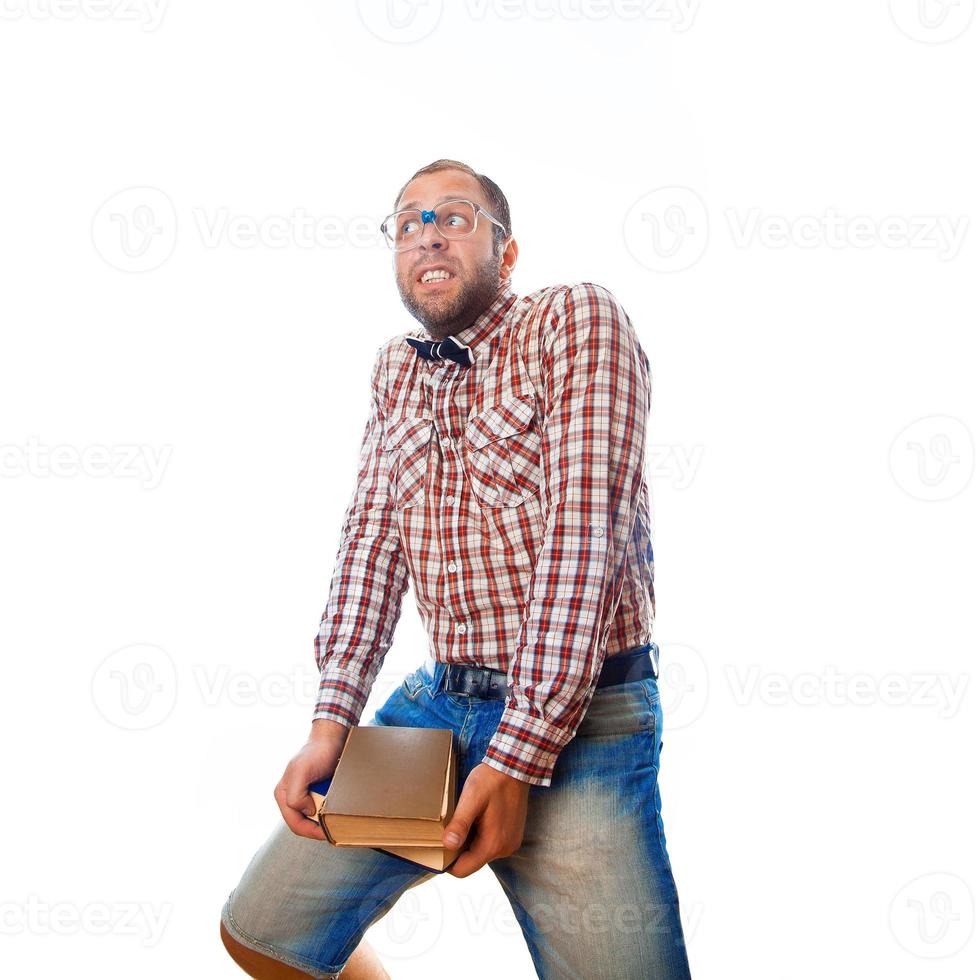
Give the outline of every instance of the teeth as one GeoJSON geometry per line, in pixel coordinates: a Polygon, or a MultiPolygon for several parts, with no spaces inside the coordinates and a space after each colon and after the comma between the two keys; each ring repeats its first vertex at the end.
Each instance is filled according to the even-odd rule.
{"type": "Polygon", "coordinates": [[[450,278],[450,273],[444,270],[429,270],[422,275],[421,282],[426,283],[438,280],[446,279],[450,278]]]}

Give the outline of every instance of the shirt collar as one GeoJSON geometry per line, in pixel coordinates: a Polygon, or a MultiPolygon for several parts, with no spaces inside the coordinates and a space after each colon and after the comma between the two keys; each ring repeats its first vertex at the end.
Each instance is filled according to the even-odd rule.
{"type": "MultiPolygon", "coordinates": [[[[510,285],[505,285],[490,305],[472,324],[459,330],[452,335],[459,344],[469,346],[475,360],[480,344],[491,337],[506,319],[507,314],[516,300],[516,294],[510,285]]],[[[423,325],[408,335],[428,341],[438,340],[423,325]]]]}

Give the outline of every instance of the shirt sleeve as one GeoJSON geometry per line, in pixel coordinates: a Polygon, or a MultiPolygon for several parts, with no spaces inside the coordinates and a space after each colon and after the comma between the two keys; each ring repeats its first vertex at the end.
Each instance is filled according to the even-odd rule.
{"type": "Polygon", "coordinates": [[[508,672],[508,701],[482,762],[530,784],[548,787],[560,751],[572,739],[592,697],[605,654],[605,645],[623,589],[623,569],[644,482],[645,441],[651,397],[648,361],[626,313],[607,289],[588,282],[567,288],[563,304],[560,300],[540,345],[544,392],[541,451],[544,534],[528,589],[524,617],[508,672]]]}
{"type": "Polygon", "coordinates": [[[345,515],[328,599],[313,646],[321,680],[313,718],[333,720],[348,726],[357,725],[374,682],[391,645],[408,581],[408,571],[402,555],[396,518],[391,506],[383,447],[384,411],[384,349],[380,348],[371,373],[371,411],[362,435],[356,484],[345,515]]]}

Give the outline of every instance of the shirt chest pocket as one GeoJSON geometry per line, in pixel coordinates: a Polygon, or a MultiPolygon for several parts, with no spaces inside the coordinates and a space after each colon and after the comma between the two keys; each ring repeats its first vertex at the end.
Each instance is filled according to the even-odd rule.
{"type": "Polygon", "coordinates": [[[390,495],[394,509],[400,510],[420,504],[424,498],[432,429],[432,419],[409,417],[389,420],[386,425],[382,442],[382,450],[384,454],[390,495]]]}
{"type": "Polygon", "coordinates": [[[511,507],[519,505],[539,492],[540,470],[540,432],[533,424],[535,413],[533,396],[517,395],[486,408],[468,420],[464,429],[464,442],[466,475],[472,491],[482,505],[489,507],[511,507]]]}

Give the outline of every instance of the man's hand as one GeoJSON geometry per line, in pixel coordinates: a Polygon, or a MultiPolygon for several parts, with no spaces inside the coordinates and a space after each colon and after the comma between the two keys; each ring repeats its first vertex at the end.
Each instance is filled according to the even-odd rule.
{"type": "Polygon", "coordinates": [[[274,792],[274,796],[286,823],[293,832],[299,836],[321,841],[327,840],[320,825],[310,820],[304,814],[315,815],[315,807],[307,789],[310,784],[333,774],[345,743],[348,729],[339,723],[320,719],[315,720],[307,742],[289,763],[274,792]]]}
{"type": "Polygon", "coordinates": [[[469,847],[460,854],[448,872],[463,879],[491,860],[513,854],[522,844],[526,817],[530,784],[503,773],[484,763],[480,763],[471,772],[467,778],[453,816],[443,835],[443,846],[456,848],[465,840],[470,829],[475,823],[475,836],[469,847]],[[450,839],[451,834],[459,835],[457,840],[450,839]]]}

